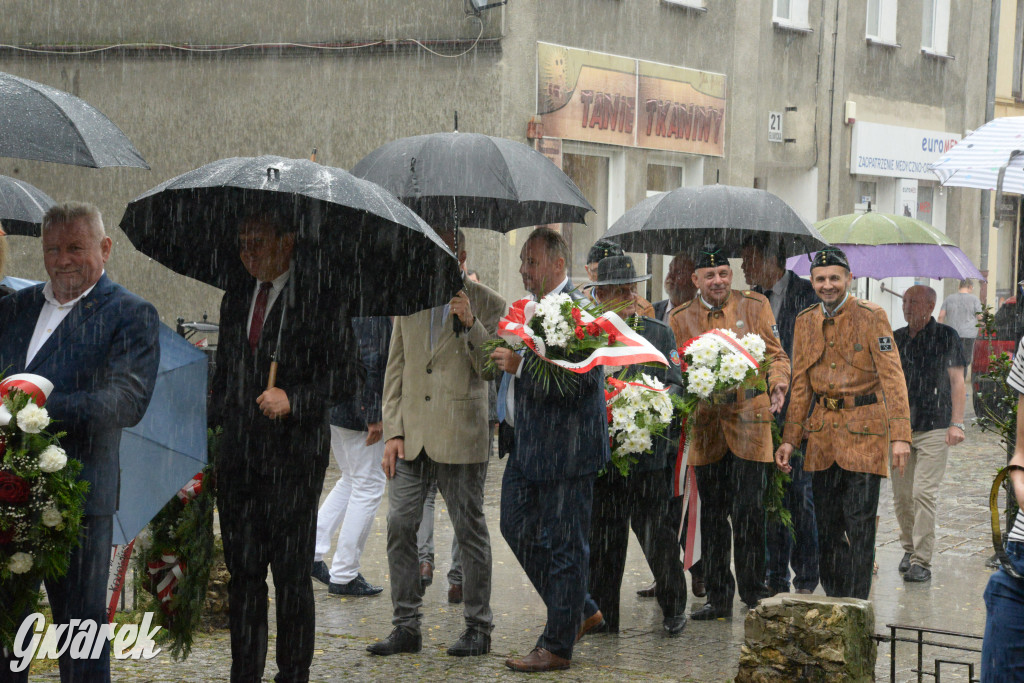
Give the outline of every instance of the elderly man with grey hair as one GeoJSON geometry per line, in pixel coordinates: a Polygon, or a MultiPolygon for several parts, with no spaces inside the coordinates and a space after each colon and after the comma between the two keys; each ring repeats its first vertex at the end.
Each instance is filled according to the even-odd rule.
{"type": "Polygon", "coordinates": [[[895,331],[894,338],[899,351],[908,392],[912,435],[911,452],[904,471],[892,468],[892,482],[895,513],[900,527],[900,540],[905,552],[898,569],[906,582],[925,582],[931,579],[930,567],[934,546],[936,501],[938,489],[945,471],[949,448],[965,440],[963,419],[965,399],[963,370],[965,363],[959,337],[953,328],[935,321],[932,316],[937,300],[936,291],[929,287],[918,285],[907,290],[903,297],[903,312],[908,325],[895,331]]]}

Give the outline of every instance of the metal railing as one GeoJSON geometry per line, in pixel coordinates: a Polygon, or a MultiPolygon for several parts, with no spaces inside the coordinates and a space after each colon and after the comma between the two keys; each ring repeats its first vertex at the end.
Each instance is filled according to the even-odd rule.
{"type": "Polygon", "coordinates": [[[974,683],[981,680],[976,674],[980,666],[980,657],[971,657],[969,661],[939,657],[932,658],[932,670],[925,670],[925,648],[939,648],[946,651],[969,653],[981,655],[981,646],[975,647],[970,644],[935,640],[927,636],[943,636],[964,641],[981,641],[983,636],[946,630],[893,624],[887,624],[889,635],[879,634],[874,636],[876,641],[890,644],[890,682],[896,683],[897,662],[896,645],[901,642],[916,645],[916,667],[911,671],[917,674],[917,682],[923,682],[926,676],[934,678],[935,683],[941,683],[944,664],[948,672],[952,668],[966,668],[969,682],[974,683]],[[899,635],[900,632],[913,632],[914,636],[899,635]]]}

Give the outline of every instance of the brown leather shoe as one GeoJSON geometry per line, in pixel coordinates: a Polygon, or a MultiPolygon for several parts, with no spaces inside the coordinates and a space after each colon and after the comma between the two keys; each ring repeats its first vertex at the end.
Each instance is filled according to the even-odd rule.
{"type": "Polygon", "coordinates": [[[657,582],[646,588],[638,590],[637,593],[638,597],[643,598],[652,598],[656,597],[657,582]]]}
{"type": "Polygon", "coordinates": [[[584,620],[576,638],[577,643],[584,635],[593,630],[596,629],[604,623],[603,613],[599,610],[584,620]]]}
{"type": "Polygon", "coordinates": [[[462,585],[456,584],[451,584],[449,588],[447,598],[449,603],[454,604],[459,604],[463,602],[463,589],[462,585]]]}
{"type": "Polygon", "coordinates": [[[421,587],[426,588],[432,584],[433,574],[433,567],[431,563],[424,561],[419,564],[421,587]]]}
{"type": "Polygon", "coordinates": [[[520,658],[508,658],[505,662],[506,666],[514,671],[525,672],[541,672],[570,669],[571,660],[560,657],[540,647],[533,649],[527,656],[520,658]]]}

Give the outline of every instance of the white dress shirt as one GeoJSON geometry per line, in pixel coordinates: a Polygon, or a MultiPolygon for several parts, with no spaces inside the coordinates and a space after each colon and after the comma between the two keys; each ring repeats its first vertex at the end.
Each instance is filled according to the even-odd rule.
{"type": "Polygon", "coordinates": [[[53,293],[52,283],[48,281],[43,287],[44,303],[37,320],[33,335],[30,341],[26,355],[26,366],[30,364],[40,349],[46,342],[79,301],[90,293],[95,288],[95,283],[87,289],[78,297],[65,303],[58,302],[53,293]]]}
{"type": "MultiPolygon", "coordinates": [[[[270,282],[272,286],[268,294],[267,306],[264,312],[264,326],[266,323],[270,312],[280,293],[283,289],[290,277],[291,269],[289,265],[289,269],[270,282]]],[[[257,280],[254,286],[254,291],[251,300],[249,312],[247,320],[247,335],[249,333],[256,302],[262,282],[257,280]]]]}

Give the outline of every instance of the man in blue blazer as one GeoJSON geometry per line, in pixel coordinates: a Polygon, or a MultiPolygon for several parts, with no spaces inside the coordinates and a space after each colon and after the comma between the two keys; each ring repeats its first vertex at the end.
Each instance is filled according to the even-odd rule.
{"type": "MultiPolygon", "coordinates": [[[[790,591],[790,564],[793,569],[793,585],[797,593],[812,594],[819,583],[817,531],[810,474],[803,471],[802,458],[792,459],[791,482],[784,495],[784,506],[792,513],[793,535],[781,524],[770,520],[767,525],[767,571],[766,582],[771,594],[790,591]]],[[[745,278],[754,290],[768,297],[775,316],[781,345],[789,358],[792,358],[794,329],[797,315],[806,308],[820,301],[810,282],[785,268],[786,252],[780,245],[756,238],[747,242],[742,252],[742,267],[745,278]]],[[[789,404],[788,394],[783,408],[775,417],[781,431],[785,422],[789,404]]]]}
{"type": "MultiPolygon", "coordinates": [[[[534,649],[524,658],[509,658],[505,664],[514,670],[533,672],[567,669],[570,665],[574,642],[583,621],[588,575],[589,552],[588,541],[594,482],[597,472],[606,466],[610,459],[604,395],[604,376],[600,367],[575,377],[563,393],[552,383],[547,389],[533,378],[532,365],[543,362],[529,350],[522,356],[504,347],[491,354],[500,369],[514,377],[511,415],[514,429],[514,442],[503,477],[500,526],[502,534],[547,606],[547,623],[534,649]]],[[[552,292],[568,292],[572,287],[565,273],[571,252],[561,235],[545,227],[533,231],[521,250],[521,272],[525,287],[538,300],[552,292]]],[[[508,422],[509,415],[499,395],[499,410],[508,422]]]]}
{"type": "MultiPolygon", "coordinates": [[[[151,399],[159,363],[159,318],[153,306],[110,280],[103,269],[112,249],[97,208],[91,204],[69,203],[53,206],[43,218],[41,240],[49,281],[0,299],[0,369],[9,374],[25,372],[42,375],[55,385],[45,405],[57,429],[68,432],[61,442],[68,456],[83,462],[81,478],[89,483],[79,547],[71,553],[69,572],[59,580],[45,582],[55,624],[69,624],[71,619],[92,620],[97,626],[106,623],[106,591],[112,542],[112,517],[118,506],[119,482],[119,446],[122,429],[139,423],[151,399]]],[[[62,681],[109,681],[109,648],[101,648],[98,659],[73,659],[65,652],[59,660],[62,681]]],[[[27,680],[27,672],[12,674],[7,660],[0,663],[0,680],[27,680]]]]}

